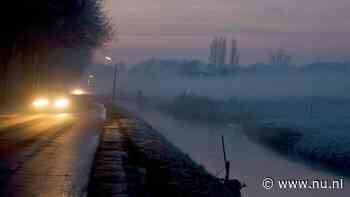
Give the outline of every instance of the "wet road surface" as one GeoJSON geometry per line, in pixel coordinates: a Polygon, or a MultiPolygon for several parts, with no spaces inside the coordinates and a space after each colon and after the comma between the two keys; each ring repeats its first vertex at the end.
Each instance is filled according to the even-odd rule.
{"type": "Polygon", "coordinates": [[[29,196],[33,197],[56,196],[85,196],[92,162],[99,138],[99,133],[103,119],[99,113],[86,113],[84,114],[55,114],[23,115],[17,114],[0,116],[0,196],[29,196]]]}

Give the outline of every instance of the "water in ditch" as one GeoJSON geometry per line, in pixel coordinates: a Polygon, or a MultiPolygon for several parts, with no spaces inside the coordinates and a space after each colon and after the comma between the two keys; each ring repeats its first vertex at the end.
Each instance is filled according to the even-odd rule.
{"type": "Polygon", "coordinates": [[[249,140],[241,131],[239,125],[232,125],[229,127],[215,127],[205,123],[193,123],[186,121],[176,119],[170,115],[153,108],[144,108],[140,111],[136,105],[130,102],[122,102],[121,104],[129,110],[141,117],[149,123],[169,140],[188,154],[197,162],[204,166],[210,173],[219,177],[223,177],[224,173],[223,169],[224,165],[221,141],[221,136],[225,137],[227,156],[231,163],[231,178],[236,178],[248,185],[242,191],[243,196],[282,197],[292,197],[296,196],[301,197],[325,197],[332,196],[347,197],[350,192],[350,183],[348,179],[339,175],[335,175],[325,171],[320,168],[311,166],[301,162],[290,159],[265,148],[249,140]],[[306,179],[310,181],[314,180],[318,181],[327,180],[329,184],[334,184],[330,181],[340,182],[342,178],[342,189],[279,189],[278,179],[282,180],[287,179],[295,180],[306,179]],[[274,187],[269,190],[264,189],[262,183],[265,177],[270,177],[275,180],[274,187]]]}

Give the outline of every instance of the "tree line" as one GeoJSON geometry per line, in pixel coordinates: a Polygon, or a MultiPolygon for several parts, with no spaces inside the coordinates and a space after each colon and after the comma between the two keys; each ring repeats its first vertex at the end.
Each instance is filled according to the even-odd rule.
{"type": "Polygon", "coordinates": [[[4,104],[14,96],[26,97],[38,88],[50,88],[48,84],[63,85],[66,81],[71,81],[79,75],[84,67],[90,60],[92,56],[93,50],[99,47],[113,35],[113,30],[109,19],[103,12],[103,0],[46,0],[24,1],[7,0],[1,4],[0,21],[0,103],[4,104]]]}

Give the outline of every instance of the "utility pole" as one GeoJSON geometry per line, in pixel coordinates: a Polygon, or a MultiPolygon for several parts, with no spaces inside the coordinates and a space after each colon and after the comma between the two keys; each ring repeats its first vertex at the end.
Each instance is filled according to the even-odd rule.
{"type": "Polygon", "coordinates": [[[113,84],[113,88],[112,101],[113,101],[115,100],[117,95],[116,96],[117,86],[116,86],[118,71],[118,66],[116,63],[114,66],[114,71],[113,84]]]}

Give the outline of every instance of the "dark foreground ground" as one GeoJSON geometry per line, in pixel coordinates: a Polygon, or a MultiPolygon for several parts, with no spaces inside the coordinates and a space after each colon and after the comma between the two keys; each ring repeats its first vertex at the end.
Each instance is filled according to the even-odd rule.
{"type": "Polygon", "coordinates": [[[109,106],[107,112],[108,119],[105,124],[100,143],[96,154],[89,186],[89,196],[155,196],[159,197],[188,196],[240,196],[240,185],[238,181],[230,185],[226,185],[216,178],[211,175],[201,166],[192,161],[189,157],[176,147],[171,144],[148,124],[125,111],[115,106],[109,106]]]}

